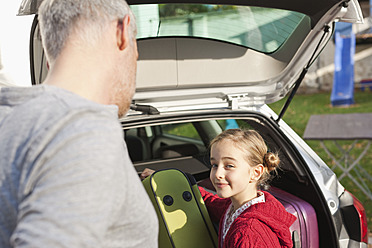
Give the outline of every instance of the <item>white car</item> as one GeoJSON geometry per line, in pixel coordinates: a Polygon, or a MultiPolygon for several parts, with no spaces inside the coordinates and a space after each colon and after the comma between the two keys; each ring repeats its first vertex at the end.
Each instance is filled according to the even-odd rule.
{"type": "MultiPolygon", "coordinates": [[[[137,19],[139,56],[137,79],[137,89],[130,112],[121,121],[130,155],[138,172],[147,167],[154,169],[177,168],[192,174],[200,182],[207,180],[209,175],[208,143],[225,128],[240,127],[255,129],[262,135],[271,150],[279,151],[282,163],[279,175],[272,180],[271,185],[303,200],[310,204],[316,213],[317,235],[305,241],[306,230],[302,230],[300,241],[294,243],[296,247],[367,247],[368,235],[366,216],[362,204],[340,184],[336,176],[311,148],[281,119],[308,69],[331,38],[335,21],[362,22],[361,11],[357,0],[316,0],[312,1],[296,0],[244,0],[193,0],[184,2],[177,0],[168,0],[161,2],[153,0],[129,0],[137,19]],[[282,99],[289,94],[288,100],[280,113],[274,113],[266,104],[282,99]]],[[[41,84],[48,71],[38,29],[36,15],[31,32],[31,71],[33,84],[41,84]]],[[[41,0],[23,0],[19,14],[35,14],[41,0]]]]}

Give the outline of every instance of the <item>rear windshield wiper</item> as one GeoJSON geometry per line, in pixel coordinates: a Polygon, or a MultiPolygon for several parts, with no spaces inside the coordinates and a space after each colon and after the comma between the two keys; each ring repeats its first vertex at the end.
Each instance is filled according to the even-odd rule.
{"type": "Polygon", "coordinates": [[[156,115],[160,113],[156,108],[150,105],[143,105],[135,104],[131,104],[130,107],[131,110],[137,111],[147,114],[152,115],[156,115]]]}

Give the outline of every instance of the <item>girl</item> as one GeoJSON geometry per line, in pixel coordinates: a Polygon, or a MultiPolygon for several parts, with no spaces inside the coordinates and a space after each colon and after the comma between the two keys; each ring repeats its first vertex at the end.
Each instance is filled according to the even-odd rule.
{"type": "Polygon", "coordinates": [[[281,204],[272,195],[267,192],[258,190],[258,188],[262,188],[270,177],[270,172],[276,169],[280,162],[278,155],[267,151],[267,147],[261,136],[255,131],[251,130],[229,129],[218,135],[211,143],[211,154],[210,159],[212,167],[210,175],[210,179],[217,193],[217,196],[199,187],[208,210],[213,221],[219,221],[219,246],[224,248],[231,247],[292,247],[291,235],[289,229],[296,217],[288,213],[281,204]]]}
{"type": "MultiPolygon", "coordinates": [[[[206,191],[203,187],[199,187],[202,196],[206,205],[212,221],[219,222],[219,248],[251,248],[292,247],[292,241],[289,229],[296,217],[286,211],[282,204],[267,192],[258,190],[258,188],[263,188],[270,177],[270,172],[275,170],[278,166],[280,161],[278,155],[267,151],[267,147],[263,139],[257,132],[252,130],[228,129],[220,134],[211,141],[210,160],[212,167],[210,175],[210,179],[218,195],[206,191]]],[[[141,175],[142,179],[152,174],[154,171],[146,168],[141,175]]]]}

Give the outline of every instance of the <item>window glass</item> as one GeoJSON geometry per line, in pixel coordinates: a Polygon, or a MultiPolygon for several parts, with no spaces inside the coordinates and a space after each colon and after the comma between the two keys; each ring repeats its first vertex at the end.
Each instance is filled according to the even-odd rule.
{"type": "Polygon", "coordinates": [[[236,120],[237,123],[240,128],[245,129],[254,129],[252,126],[248,124],[246,120],[236,120]]]}
{"type": "Polygon", "coordinates": [[[217,120],[217,122],[223,130],[230,129],[240,128],[245,129],[253,129],[245,120],[241,120],[237,119],[238,120],[232,119],[227,119],[225,120],[217,120]]]}
{"type": "Polygon", "coordinates": [[[164,134],[168,134],[178,136],[190,138],[198,140],[202,140],[201,139],[197,131],[193,125],[191,124],[193,123],[181,123],[179,124],[170,124],[162,126],[162,130],[164,134]]]}
{"type": "Polygon", "coordinates": [[[224,130],[226,126],[226,121],[224,120],[216,120],[219,125],[220,126],[222,130],[224,130]]]}
{"type": "Polygon", "coordinates": [[[146,126],[145,128],[146,134],[148,138],[152,138],[153,137],[153,133],[151,127],[150,126],[146,126]]]}
{"type": "Polygon", "coordinates": [[[166,37],[180,36],[205,38],[219,40],[247,47],[266,53],[271,53],[278,49],[288,38],[299,25],[304,21],[310,22],[310,18],[303,14],[296,12],[286,10],[245,6],[221,5],[181,4],[150,4],[148,5],[135,5],[131,6],[136,16],[138,31],[137,38],[166,37]]]}

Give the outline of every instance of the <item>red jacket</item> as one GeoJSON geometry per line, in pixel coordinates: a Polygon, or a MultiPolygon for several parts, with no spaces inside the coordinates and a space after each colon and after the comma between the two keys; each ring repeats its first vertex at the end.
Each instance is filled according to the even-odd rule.
{"type": "Polygon", "coordinates": [[[286,211],[282,204],[277,199],[267,192],[263,191],[265,196],[265,203],[258,203],[253,205],[240,214],[232,224],[224,240],[223,244],[221,244],[222,234],[223,218],[231,202],[229,198],[223,199],[199,187],[201,193],[213,222],[219,222],[219,247],[226,248],[250,248],[293,247],[291,235],[289,228],[293,223],[295,221],[296,217],[286,211]]]}

